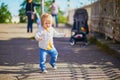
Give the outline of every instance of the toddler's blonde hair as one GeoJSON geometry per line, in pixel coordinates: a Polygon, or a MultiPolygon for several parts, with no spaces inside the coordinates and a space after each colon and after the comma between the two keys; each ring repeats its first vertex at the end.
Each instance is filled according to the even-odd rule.
{"type": "Polygon", "coordinates": [[[42,27],[45,21],[46,21],[51,23],[52,25],[52,18],[51,14],[45,13],[41,16],[41,21],[42,27]]]}

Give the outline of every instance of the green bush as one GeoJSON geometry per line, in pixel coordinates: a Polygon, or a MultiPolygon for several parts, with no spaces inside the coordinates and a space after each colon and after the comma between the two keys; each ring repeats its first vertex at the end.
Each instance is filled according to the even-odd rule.
{"type": "Polygon", "coordinates": [[[67,23],[67,18],[60,14],[58,14],[58,22],[61,23],[65,23],[63,24],[67,23]]]}

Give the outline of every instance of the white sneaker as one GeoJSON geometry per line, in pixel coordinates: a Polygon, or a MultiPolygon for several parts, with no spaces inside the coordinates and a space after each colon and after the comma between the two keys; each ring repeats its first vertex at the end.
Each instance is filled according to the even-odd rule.
{"type": "Polygon", "coordinates": [[[57,68],[57,66],[54,66],[53,69],[56,70],[57,68]]]}
{"type": "Polygon", "coordinates": [[[47,70],[43,70],[42,73],[47,73],[48,71],[47,70]]]}

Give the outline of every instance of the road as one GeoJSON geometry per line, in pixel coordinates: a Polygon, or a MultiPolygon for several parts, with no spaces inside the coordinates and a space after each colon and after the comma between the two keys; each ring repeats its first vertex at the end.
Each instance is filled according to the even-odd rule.
{"type": "Polygon", "coordinates": [[[63,38],[54,38],[54,42],[57,49],[59,53],[57,64],[58,68],[57,70],[53,70],[49,64],[49,57],[48,55],[47,64],[46,62],[48,73],[46,74],[41,73],[39,67],[39,50],[38,45],[36,40],[32,39],[33,35],[34,36],[37,29],[37,25],[35,23],[34,25],[34,29],[33,33],[27,33],[26,30],[26,24],[0,24],[0,80],[120,80],[120,60],[107,54],[99,49],[95,44],[89,44],[88,46],[82,47],[81,48],[80,44],[76,44],[75,46],[70,46],[69,42],[70,32],[70,28],[63,26],[65,25],[60,25],[59,28],[55,28],[60,32],[64,32],[67,33],[67,37],[63,38]]]}

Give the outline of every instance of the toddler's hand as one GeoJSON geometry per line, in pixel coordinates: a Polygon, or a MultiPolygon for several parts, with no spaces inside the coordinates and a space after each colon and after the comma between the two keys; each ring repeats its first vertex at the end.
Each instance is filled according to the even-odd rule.
{"type": "Polygon", "coordinates": [[[39,36],[38,41],[41,41],[42,39],[42,37],[40,37],[39,36]]]}

